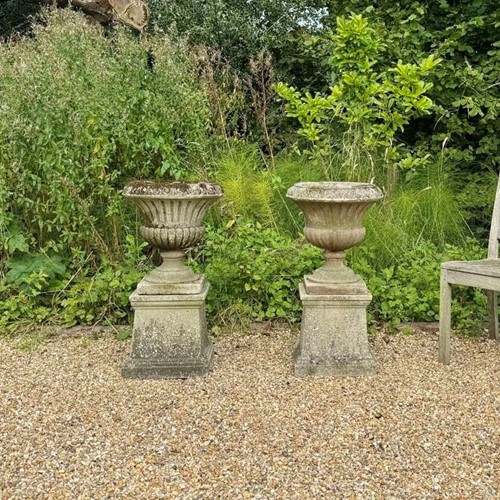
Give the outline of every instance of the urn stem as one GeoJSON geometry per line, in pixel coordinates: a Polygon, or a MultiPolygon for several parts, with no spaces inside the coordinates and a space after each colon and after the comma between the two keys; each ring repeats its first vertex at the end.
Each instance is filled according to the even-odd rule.
{"type": "Polygon", "coordinates": [[[160,253],[162,260],[162,266],[165,270],[174,271],[183,270],[186,266],[184,262],[185,250],[161,250],[160,253]]]}
{"type": "Polygon", "coordinates": [[[345,268],[346,267],[344,262],[345,252],[343,251],[332,252],[327,250],[324,251],[325,260],[324,269],[326,270],[337,271],[345,268]]]}
{"type": "Polygon", "coordinates": [[[162,250],[160,254],[162,258],[162,264],[149,275],[145,279],[151,282],[166,283],[191,283],[189,282],[199,281],[200,277],[188,266],[186,264],[184,260],[185,254],[185,250],[162,250]]]}

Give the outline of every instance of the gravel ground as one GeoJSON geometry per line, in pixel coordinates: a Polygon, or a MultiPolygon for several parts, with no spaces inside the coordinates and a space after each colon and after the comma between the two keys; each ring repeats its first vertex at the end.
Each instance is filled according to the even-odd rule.
{"type": "Polygon", "coordinates": [[[0,498],[288,498],[500,498],[500,345],[490,341],[453,340],[452,364],[447,368],[437,363],[437,333],[419,333],[411,336],[378,334],[371,343],[381,367],[378,375],[353,379],[296,379],[291,373],[291,352],[298,332],[279,329],[255,331],[247,337],[218,339],[215,369],[207,378],[181,381],[123,381],[119,370],[130,350],[130,342],[118,342],[113,335],[56,335],[32,352],[22,352],[10,341],[0,340],[0,498]]]}

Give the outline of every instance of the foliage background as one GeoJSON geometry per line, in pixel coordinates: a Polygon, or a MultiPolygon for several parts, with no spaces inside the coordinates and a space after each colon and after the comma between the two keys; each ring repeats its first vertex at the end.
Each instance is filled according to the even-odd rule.
{"type": "MultiPolygon", "coordinates": [[[[295,322],[301,317],[296,288],[302,276],[321,263],[320,252],[306,244],[301,235],[303,220],[299,209],[285,199],[286,189],[298,180],[374,180],[385,189],[386,198],[367,215],[367,240],[349,254],[350,265],[366,279],[373,296],[371,321],[393,324],[411,320],[436,320],[439,306],[439,263],[445,259],[483,258],[500,159],[499,125],[500,7],[492,0],[422,2],[352,1],[227,2],[223,0],[168,2],[151,0],[152,21],[149,32],[140,35],[122,27],[90,25],[82,15],[66,10],[44,11],[35,23],[9,0],[0,4],[4,42],[0,46],[0,328],[7,332],[35,322],[82,323],[129,322],[128,294],[158,258],[138,236],[139,215],[121,199],[120,189],[131,178],[207,179],[221,183],[226,193],[221,205],[209,215],[205,242],[190,253],[191,264],[205,272],[213,286],[209,299],[210,318],[213,324],[280,318],[295,322]]],[[[479,291],[457,289],[454,305],[455,320],[462,329],[477,333],[484,316],[484,295],[479,291]]]]}

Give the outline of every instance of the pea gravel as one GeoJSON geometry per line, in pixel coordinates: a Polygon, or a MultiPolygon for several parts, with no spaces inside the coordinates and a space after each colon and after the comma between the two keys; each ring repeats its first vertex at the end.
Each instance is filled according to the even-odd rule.
{"type": "Polygon", "coordinates": [[[452,364],[446,368],[437,362],[437,333],[419,332],[411,336],[380,333],[370,341],[381,366],[378,374],[367,378],[297,379],[291,373],[291,353],[298,333],[281,327],[253,329],[247,337],[225,337],[217,341],[215,366],[208,378],[179,381],[138,381],[121,379],[120,368],[129,353],[130,342],[118,342],[110,332],[99,335],[60,333],[30,353],[18,350],[12,340],[0,340],[0,498],[128,498],[132,499],[189,498],[500,498],[500,344],[488,340],[470,341],[453,339],[452,364]]]}

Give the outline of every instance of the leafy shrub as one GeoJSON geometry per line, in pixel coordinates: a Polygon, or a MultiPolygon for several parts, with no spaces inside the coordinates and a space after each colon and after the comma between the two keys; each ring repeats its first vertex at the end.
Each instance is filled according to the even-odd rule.
{"type": "Polygon", "coordinates": [[[90,276],[81,277],[73,283],[71,277],[59,282],[57,288],[53,290],[53,281],[49,280],[45,274],[33,273],[24,278],[20,287],[7,284],[0,285],[0,309],[0,330],[18,329],[23,324],[44,323],[63,324],[69,326],[77,324],[83,325],[100,323],[105,321],[114,324],[128,324],[130,312],[129,297],[144,274],[140,268],[123,265],[119,267],[108,264],[90,276]]]}
{"type": "Polygon", "coordinates": [[[179,0],[172,2],[161,0],[148,0],[152,16],[151,29],[169,32],[175,29],[180,33],[188,36],[194,43],[207,45],[219,50],[240,70],[246,68],[249,60],[265,48],[271,48],[283,45],[283,37],[291,31],[295,31],[308,22],[311,27],[316,25],[324,10],[317,6],[322,3],[314,0],[288,0],[284,3],[273,0],[254,0],[250,2],[243,0],[212,0],[208,2],[201,2],[197,0],[179,0]]]}
{"type": "MultiPolygon", "coordinates": [[[[245,318],[256,320],[282,318],[293,322],[300,319],[301,305],[298,299],[298,286],[304,276],[323,264],[322,251],[303,242],[299,243],[272,229],[263,227],[260,223],[240,219],[218,228],[211,227],[207,230],[206,241],[194,256],[192,262],[198,270],[204,272],[212,286],[208,299],[208,312],[212,321],[221,322],[241,321],[245,318]]],[[[365,279],[373,297],[369,310],[372,321],[394,324],[406,321],[435,321],[439,319],[439,286],[441,262],[449,260],[471,260],[484,258],[485,252],[474,239],[469,239],[463,247],[447,245],[443,249],[430,242],[420,242],[391,265],[378,266],[377,247],[366,244],[349,253],[348,259],[354,270],[365,279]]],[[[453,313],[454,327],[469,333],[477,333],[486,313],[486,300],[483,291],[465,287],[455,287],[453,297],[453,313]]]]}
{"type": "Polygon", "coordinates": [[[196,258],[198,270],[203,270],[212,286],[208,298],[208,313],[220,321],[229,321],[236,316],[249,316],[254,320],[281,318],[294,322],[300,318],[301,307],[298,298],[298,286],[304,275],[319,265],[321,261],[321,251],[310,246],[298,243],[274,230],[251,221],[239,220],[230,222],[223,228],[208,227],[205,243],[196,258]]]}
{"type": "MultiPolygon", "coordinates": [[[[351,255],[353,269],[363,276],[373,297],[370,309],[373,319],[394,324],[407,321],[439,321],[440,283],[440,263],[449,260],[475,260],[485,257],[485,250],[480,248],[475,240],[469,239],[463,248],[447,245],[444,250],[429,242],[421,243],[412,250],[401,256],[399,262],[394,265],[377,269],[373,264],[377,259],[376,254],[378,249],[367,245],[360,247],[355,255],[351,255]]],[[[454,321],[454,327],[464,331],[477,333],[479,325],[486,315],[486,297],[483,291],[467,287],[454,287],[452,312],[454,321]]]]}
{"type": "Polygon", "coordinates": [[[166,36],[136,38],[126,28],[114,28],[105,33],[101,27],[91,25],[80,15],[64,10],[47,13],[46,25],[34,25],[32,38],[0,45],[0,135],[1,139],[0,158],[0,233],[22,237],[33,253],[51,250],[69,261],[76,249],[95,258],[86,264],[99,265],[101,257],[119,260],[125,232],[135,225],[132,211],[121,199],[120,190],[129,178],[176,178],[189,176],[201,162],[206,147],[209,122],[207,102],[187,46],[181,41],[173,42],[166,36]]]}
{"type": "MultiPolygon", "coordinates": [[[[495,0],[483,0],[475,2],[454,1],[424,2],[419,1],[413,2],[385,0],[379,1],[375,10],[371,0],[335,0],[331,14],[345,14],[354,10],[361,12],[377,27],[385,31],[386,57],[390,60],[404,59],[417,60],[433,49],[443,60],[430,77],[434,85],[428,95],[435,103],[434,113],[427,119],[414,124],[407,140],[415,142],[418,148],[424,149],[430,144],[439,147],[446,138],[451,153],[464,170],[484,170],[500,163],[500,151],[498,106],[500,89],[497,84],[500,67],[500,45],[498,39],[498,25],[500,13],[500,4],[495,0]]],[[[325,19],[326,25],[334,21],[325,19]]]]}
{"type": "Polygon", "coordinates": [[[85,324],[96,324],[104,321],[114,324],[128,324],[131,311],[129,301],[129,297],[144,274],[140,269],[123,265],[119,267],[107,265],[91,276],[78,282],[68,290],[66,294],[61,294],[60,307],[60,317],[65,325],[85,324]]]}
{"type": "MultiPolygon", "coordinates": [[[[285,102],[287,116],[297,118],[300,124],[299,132],[321,155],[330,155],[333,148],[333,155],[339,156],[341,166],[345,166],[354,171],[371,164],[370,177],[374,177],[378,171],[375,164],[380,158],[391,161],[398,159],[398,148],[394,141],[396,132],[404,129],[412,117],[428,113],[433,103],[425,94],[433,85],[425,78],[440,61],[432,55],[414,63],[404,64],[401,60],[393,67],[381,67],[383,62],[381,47],[383,43],[381,35],[360,15],[352,15],[347,19],[339,16],[335,33],[332,37],[332,53],[330,59],[332,82],[329,93],[312,95],[308,92],[302,93],[282,83],[276,85],[276,91],[285,102]]],[[[330,174],[337,179],[338,173],[334,171],[330,174]]]]}
{"type": "Polygon", "coordinates": [[[58,255],[20,253],[6,262],[9,269],[4,280],[0,280],[0,331],[4,330],[17,329],[24,324],[45,323],[64,324],[69,326],[77,324],[91,324],[103,322],[128,323],[130,310],[128,298],[140,280],[151,267],[148,258],[143,252],[147,244],[136,240],[131,234],[125,238],[123,261],[119,265],[104,261],[96,272],[84,263],[72,274],[58,255]]]}
{"type": "Polygon", "coordinates": [[[35,254],[15,252],[17,254],[8,260],[6,266],[8,270],[4,279],[0,281],[0,331],[13,325],[17,327],[21,324],[36,322],[41,323],[53,321],[53,306],[52,301],[55,295],[70,278],[65,265],[61,258],[55,254],[50,255],[45,253],[35,254]]]}
{"type": "MultiPolygon", "coordinates": [[[[257,222],[241,220],[228,222],[224,227],[208,226],[205,243],[193,252],[191,264],[198,272],[204,272],[212,286],[208,298],[207,309],[211,323],[230,323],[281,318],[293,322],[300,320],[301,306],[298,296],[298,286],[304,276],[322,264],[321,251],[303,242],[297,242],[274,229],[268,228],[257,222]]],[[[128,243],[131,247],[126,253],[137,257],[118,267],[105,263],[101,269],[90,275],[71,276],[66,272],[49,277],[50,268],[40,265],[16,285],[14,274],[11,282],[0,283],[0,330],[34,322],[44,323],[91,324],[102,322],[127,323],[131,313],[128,298],[138,282],[150,268],[148,260],[142,253],[143,244],[136,246],[131,236],[128,243]]],[[[485,250],[480,248],[475,240],[468,240],[463,247],[446,246],[444,250],[429,242],[422,242],[400,255],[388,265],[379,259],[379,246],[366,243],[350,252],[348,258],[354,270],[365,279],[373,296],[369,311],[372,321],[394,324],[404,321],[436,321],[439,317],[439,288],[440,262],[447,260],[471,260],[485,257],[485,250]]],[[[486,300],[483,291],[470,288],[454,287],[453,302],[454,327],[469,333],[477,333],[486,313],[486,300]]],[[[22,259],[15,268],[17,272],[29,272],[21,266],[22,259]]]]}

